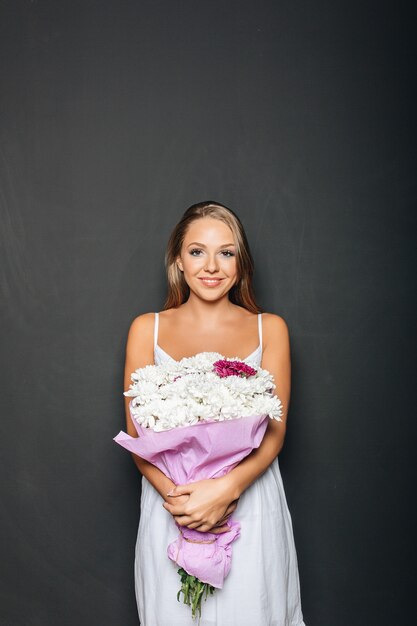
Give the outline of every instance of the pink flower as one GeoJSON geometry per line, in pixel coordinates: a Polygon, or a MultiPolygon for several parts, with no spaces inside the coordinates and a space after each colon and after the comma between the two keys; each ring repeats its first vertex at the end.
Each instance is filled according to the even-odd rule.
{"type": "Polygon", "coordinates": [[[242,361],[233,361],[222,359],[217,361],[213,364],[215,372],[221,377],[225,377],[235,375],[243,377],[247,377],[252,376],[256,374],[256,370],[242,361]]]}

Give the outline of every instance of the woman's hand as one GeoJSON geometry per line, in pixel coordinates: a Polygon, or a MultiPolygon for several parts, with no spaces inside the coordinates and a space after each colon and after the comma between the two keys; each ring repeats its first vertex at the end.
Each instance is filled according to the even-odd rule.
{"type": "Polygon", "coordinates": [[[211,532],[226,532],[229,530],[229,526],[225,523],[226,521],[231,515],[236,508],[238,503],[239,498],[231,502],[226,511],[226,513],[210,531],[211,532]]]}
{"type": "MultiPolygon", "coordinates": [[[[229,526],[225,522],[231,515],[236,508],[239,498],[235,500],[228,506],[225,514],[210,531],[211,532],[219,534],[220,533],[229,531],[229,526]]],[[[189,500],[190,496],[188,493],[183,495],[171,496],[175,498],[175,504],[185,504],[189,500]]],[[[173,515],[174,519],[178,517],[173,515]]]]}
{"type": "Polygon", "coordinates": [[[228,482],[222,478],[206,479],[183,485],[178,485],[171,490],[168,497],[172,497],[176,501],[172,503],[164,502],[163,507],[173,515],[176,522],[180,525],[203,532],[211,532],[216,533],[227,532],[231,529],[224,523],[237,507],[238,499],[233,500],[228,482]],[[179,502],[179,498],[188,494],[187,502],[179,502]]]}
{"type": "Polygon", "coordinates": [[[178,504],[184,505],[189,499],[190,496],[187,494],[182,494],[184,495],[179,495],[175,497],[175,503],[178,504]]]}

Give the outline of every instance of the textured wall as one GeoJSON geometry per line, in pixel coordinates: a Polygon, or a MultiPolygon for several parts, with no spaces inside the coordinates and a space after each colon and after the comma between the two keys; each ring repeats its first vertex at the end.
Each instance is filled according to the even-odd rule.
{"type": "Polygon", "coordinates": [[[111,440],[124,427],[123,364],[127,328],[136,314],[162,309],[165,292],[163,255],[170,230],[188,205],[209,198],[225,203],[241,215],[257,266],[255,286],[261,306],[287,320],[292,340],[293,383],[287,442],[280,458],[298,552],[306,626],[391,626],[412,622],[408,555],[415,541],[411,516],[412,347],[415,336],[413,273],[415,117],[411,101],[413,58],[411,12],[405,3],[274,1],[4,0],[0,2],[0,59],[1,361],[1,544],[0,626],[137,626],[133,579],[133,561],[140,502],[140,476],[130,457],[111,440]]]}

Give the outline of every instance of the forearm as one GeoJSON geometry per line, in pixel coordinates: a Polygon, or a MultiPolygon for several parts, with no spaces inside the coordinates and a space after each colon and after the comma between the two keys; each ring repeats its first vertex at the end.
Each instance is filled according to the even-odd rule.
{"type": "Polygon", "coordinates": [[[141,473],[147,479],[166,502],[168,502],[166,495],[176,484],[161,471],[161,470],[151,463],[132,453],[131,452],[134,462],[141,473]]]}
{"type": "Polygon", "coordinates": [[[285,436],[285,422],[279,422],[269,418],[268,426],[260,446],[252,451],[249,455],[244,458],[238,465],[222,478],[229,486],[234,499],[239,498],[245,489],[246,489],[261,475],[262,475],[274,460],[282,448],[285,436]]]}

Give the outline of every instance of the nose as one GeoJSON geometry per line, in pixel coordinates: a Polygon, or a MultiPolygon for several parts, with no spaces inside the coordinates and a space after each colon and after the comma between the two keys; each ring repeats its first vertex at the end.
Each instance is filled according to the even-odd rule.
{"type": "Polygon", "coordinates": [[[218,260],[217,260],[215,255],[208,255],[207,261],[205,265],[205,271],[212,272],[214,272],[218,270],[218,260]]]}

